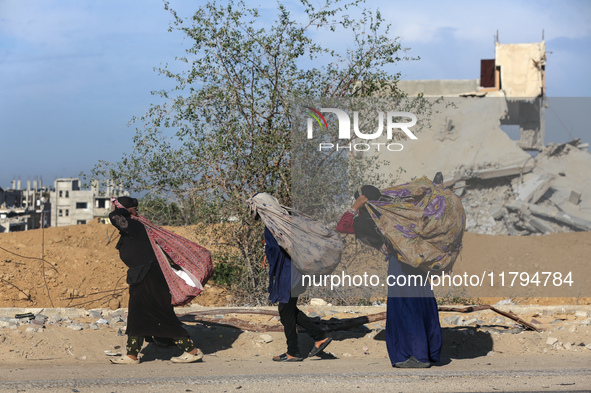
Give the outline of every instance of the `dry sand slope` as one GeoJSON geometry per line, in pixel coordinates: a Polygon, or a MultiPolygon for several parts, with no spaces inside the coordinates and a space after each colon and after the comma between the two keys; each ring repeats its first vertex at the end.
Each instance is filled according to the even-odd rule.
{"type": "MultiPolygon", "coordinates": [[[[120,260],[115,245],[119,235],[112,226],[94,222],[84,225],[33,230],[32,231],[0,234],[0,307],[82,307],[87,309],[106,307],[113,309],[126,306],[127,300],[125,277],[126,267],[120,260]]],[[[568,233],[525,237],[492,236],[467,233],[464,238],[464,248],[456,264],[455,271],[479,274],[494,271],[498,283],[498,273],[503,272],[529,270],[552,271],[577,269],[575,281],[586,289],[575,294],[577,298],[558,297],[563,293],[552,293],[546,299],[544,292],[535,297],[513,296],[512,290],[506,289],[498,293],[477,291],[480,303],[492,303],[509,296],[516,302],[528,304],[591,304],[591,277],[588,273],[589,260],[591,256],[591,232],[568,233]]],[[[212,285],[192,303],[207,306],[227,305],[228,295],[222,290],[212,285]]],[[[212,239],[196,235],[194,227],[179,227],[169,229],[203,245],[208,248],[215,248],[212,239]]]]}
{"type": "MultiPolygon", "coordinates": [[[[109,307],[113,309],[127,306],[128,299],[125,278],[127,268],[120,259],[115,246],[119,236],[114,227],[94,221],[85,225],[51,228],[20,232],[0,234],[0,307],[75,307],[92,308],[109,307]]],[[[209,305],[222,305],[226,300],[225,296],[220,298],[220,289],[208,288],[209,294],[203,294],[199,299],[209,305]]],[[[168,228],[183,236],[206,246],[207,240],[199,239],[192,228],[168,228]]]]}

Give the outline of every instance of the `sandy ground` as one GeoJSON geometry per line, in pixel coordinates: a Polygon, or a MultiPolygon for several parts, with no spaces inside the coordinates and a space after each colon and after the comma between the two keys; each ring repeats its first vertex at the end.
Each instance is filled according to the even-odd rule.
{"type": "MultiPolygon", "coordinates": [[[[0,390],[30,392],[64,392],[196,391],[204,387],[211,391],[276,391],[288,389],[299,391],[373,391],[378,390],[423,391],[583,391],[591,389],[591,308],[590,297],[511,297],[512,303],[497,307],[512,312],[537,327],[539,331],[524,330],[509,319],[488,310],[467,314],[441,312],[444,340],[442,361],[431,369],[403,371],[391,368],[385,346],[384,335],[385,321],[378,321],[345,331],[332,332],[333,341],[325,355],[296,364],[276,364],[270,358],[285,351],[284,333],[244,331],[225,326],[229,318],[239,318],[272,326],[279,324],[277,318],[269,315],[215,314],[216,326],[187,321],[187,330],[205,354],[203,363],[175,366],[169,359],[179,354],[177,348],[160,348],[148,343],[143,350],[142,364],[135,366],[110,366],[106,352],[119,353],[125,345],[126,292],[125,269],[114,247],[116,236],[111,227],[94,222],[83,226],[58,228],[0,235],[0,390]],[[46,317],[35,323],[22,319],[18,325],[13,319],[16,314],[29,311],[46,317]]],[[[537,237],[516,238],[467,234],[458,269],[469,266],[473,269],[503,266],[508,268],[561,261],[563,266],[570,264],[584,265],[591,254],[591,233],[571,233],[537,237]]],[[[346,307],[301,305],[302,310],[321,319],[342,319],[383,312],[386,307],[346,307]]],[[[179,314],[226,305],[229,294],[214,286],[209,286],[189,307],[176,310],[179,314]]],[[[190,228],[172,228],[184,236],[205,244],[190,228]]],[[[477,302],[493,304],[500,300],[507,302],[507,293],[497,297],[479,297],[477,302]]],[[[302,353],[307,353],[312,345],[310,338],[302,332],[300,342],[302,353]]],[[[591,278],[583,273],[575,278],[585,283],[591,278]]]]}
{"type": "MultiPolygon", "coordinates": [[[[57,392],[66,387],[82,392],[189,391],[205,386],[212,391],[232,391],[238,389],[245,391],[279,391],[298,383],[296,391],[369,391],[396,386],[396,391],[415,391],[419,388],[426,391],[536,391],[585,390],[591,388],[591,306],[529,306],[511,305],[498,307],[505,311],[511,311],[538,327],[539,331],[523,330],[511,320],[489,310],[465,314],[449,312],[440,313],[443,329],[443,348],[441,362],[428,370],[401,370],[392,368],[387,355],[384,338],[384,321],[378,321],[347,330],[329,333],[334,340],[321,357],[308,358],[302,363],[284,364],[273,362],[270,357],[285,352],[284,333],[244,331],[225,326],[229,318],[239,318],[271,326],[279,324],[276,317],[263,315],[226,314],[223,310],[216,311],[216,326],[187,321],[187,330],[205,355],[203,362],[179,366],[170,362],[170,358],[181,353],[176,347],[163,348],[148,344],[144,346],[140,365],[122,366],[109,364],[109,354],[124,351],[125,310],[29,309],[49,318],[43,326],[30,323],[0,329],[0,390],[29,392],[44,391],[57,392]],[[317,378],[323,382],[319,385],[310,381],[317,378]],[[102,319],[96,329],[91,326],[102,319]]],[[[303,310],[322,319],[337,318],[342,319],[384,312],[384,306],[365,307],[302,306],[303,310]]],[[[300,333],[301,352],[306,354],[314,343],[305,333],[300,333]]],[[[0,319],[25,310],[5,307],[0,310],[0,319]]],[[[182,314],[209,309],[194,306],[177,310],[182,314]]]]}

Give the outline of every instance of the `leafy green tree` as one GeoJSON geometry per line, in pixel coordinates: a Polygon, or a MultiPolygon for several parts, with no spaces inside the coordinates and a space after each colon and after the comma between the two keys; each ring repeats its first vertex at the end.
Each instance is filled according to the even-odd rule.
{"type": "Polygon", "coordinates": [[[388,71],[388,67],[406,58],[398,38],[391,38],[380,12],[359,8],[360,1],[347,2],[327,0],[318,8],[313,1],[302,0],[297,18],[284,6],[279,3],[274,23],[262,18],[257,9],[249,8],[243,3],[230,1],[222,5],[211,2],[200,7],[191,18],[183,19],[166,3],[165,7],[174,18],[169,29],[182,31],[190,45],[184,56],[176,58],[184,71],[178,72],[166,67],[159,69],[159,73],[177,82],[174,90],[154,92],[162,99],[162,103],[152,105],[144,116],[133,119],[137,125],[133,150],[116,163],[100,162],[92,172],[93,178],[108,178],[129,190],[150,194],[152,206],[158,198],[195,201],[193,218],[227,224],[220,227],[220,235],[232,248],[233,263],[224,255],[225,263],[240,266],[239,295],[250,304],[264,302],[267,279],[263,268],[262,225],[250,217],[245,201],[257,192],[269,192],[286,205],[291,205],[292,183],[292,163],[293,101],[307,97],[338,98],[373,94],[388,87],[390,94],[398,94],[395,83],[399,75],[388,71]],[[326,47],[312,38],[318,31],[331,32],[346,41],[348,49],[342,53],[326,47]]]}

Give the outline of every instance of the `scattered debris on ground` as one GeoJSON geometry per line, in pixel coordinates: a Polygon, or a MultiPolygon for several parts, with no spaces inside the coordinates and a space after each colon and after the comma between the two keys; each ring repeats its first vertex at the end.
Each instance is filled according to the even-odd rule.
{"type": "Polygon", "coordinates": [[[467,215],[467,231],[477,233],[493,235],[523,235],[561,233],[576,231],[591,231],[591,178],[588,171],[591,166],[591,154],[585,151],[586,146],[578,139],[568,143],[558,144],[550,144],[540,153],[525,164],[499,168],[492,164],[487,168],[460,167],[453,175],[452,179],[446,179],[445,185],[454,189],[457,195],[460,195],[467,215]]]}
{"type": "MultiPolygon", "coordinates": [[[[536,327],[537,331],[524,328],[513,320],[488,309],[476,310],[470,313],[451,311],[440,311],[444,340],[444,352],[448,357],[515,356],[530,353],[580,356],[591,357],[591,306],[539,306],[495,305],[501,312],[512,313],[536,327]]],[[[108,357],[120,354],[125,345],[126,309],[8,309],[0,309],[0,355],[6,363],[21,363],[36,360],[49,360],[94,363],[108,362],[108,357]],[[34,317],[18,315],[31,312],[34,317]]],[[[275,307],[252,308],[221,308],[187,307],[178,310],[181,315],[192,316],[210,314],[214,323],[206,324],[186,320],[185,327],[205,354],[225,358],[269,358],[284,349],[285,338],[281,329],[270,329],[264,332],[245,327],[238,329],[232,325],[237,319],[255,326],[281,327],[275,307]]],[[[362,307],[300,306],[309,315],[318,315],[314,318],[328,327],[342,326],[329,332],[334,341],[326,355],[334,357],[387,357],[384,334],[385,320],[377,318],[355,325],[346,326],[342,322],[385,313],[385,306],[362,307]]],[[[164,348],[149,342],[142,351],[147,358],[166,359],[179,354],[176,347],[164,348]]],[[[313,341],[305,334],[301,334],[301,346],[311,345],[313,341]]]]}

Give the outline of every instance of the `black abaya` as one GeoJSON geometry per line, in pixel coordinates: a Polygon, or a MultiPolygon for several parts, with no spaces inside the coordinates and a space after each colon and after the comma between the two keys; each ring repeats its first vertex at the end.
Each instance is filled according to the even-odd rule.
{"type": "Polygon", "coordinates": [[[117,245],[122,260],[129,268],[127,276],[127,281],[130,286],[129,295],[127,335],[145,337],[149,336],[173,338],[190,337],[175,313],[171,301],[171,296],[166,281],[158,263],[149,238],[143,224],[132,218],[127,209],[117,209],[108,215],[112,224],[120,231],[121,237],[117,245]]]}

